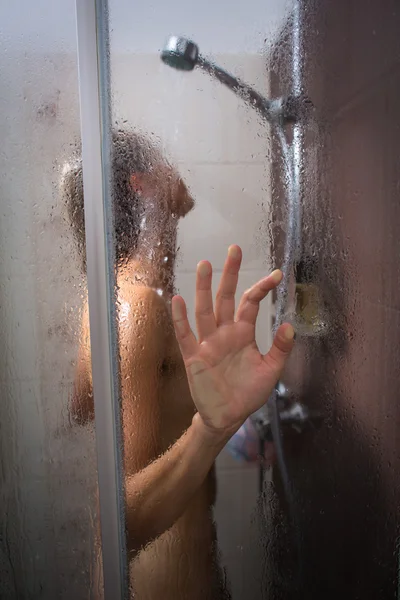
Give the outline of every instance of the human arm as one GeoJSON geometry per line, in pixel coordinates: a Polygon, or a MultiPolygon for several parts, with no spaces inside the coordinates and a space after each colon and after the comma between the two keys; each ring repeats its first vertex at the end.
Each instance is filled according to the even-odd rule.
{"type": "MultiPolygon", "coordinates": [[[[234,299],[241,259],[241,250],[233,246],[228,255],[214,309],[211,292],[211,264],[203,262],[198,265],[196,288],[196,314],[198,341],[190,330],[184,300],[179,297],[174,297],[172,307],[176,333],[184,360],[193,399],[198,410],[189,428],[164,454],[160,453],[160,369],[165,353],[165,304],[156,292],[147,288],[136,288],[136,297],[128,302],[128,315],[120,311],[119,327],[121,366],[122,417],[123,424],[127,542],[129,551],[135,553],[170,528],[184,512],[193,496],[203,483],[216,458],[228,440],[247,418],[266,401],[279,377],[293,344],[293,329],[287,323],[279,329],[270,352],[262,357],[255,343],[255,326],[259,303],[281,280],[281,272],[275,272],[254,285],[243,297],[234,321],[234,299]]],[[[93,414],[93,398],[91,394],[90,349],[86,316],[75,388],[75,413],[83,421],[93,414]]],[[[124,290],[120,290],[124,304],[124,290]]]]}
{"type": "Polygon", "coordinates": [[[202,262],[198,267],[196,290],[196,317],[199,340],[190,330],[184,300],[179,297],[174,297],[172,307],[176,333],[185,364],[193,399],[198,410],[191,425],[179,440],[165,453],[126,481],[127,523],[133,550],[138,549],[170,528],[183,513],[189,502],[204,481],[216,457],[229,439],[248,417],[265,403],[280,375],[293,344],[293,328],[287,324],[279,328],[270,352],[264,356],[260,354],[255,342],[255,325],[260,301],[281,281],[282,273],[276,271],[253,286],[243,297],[234,321],[234,299],[241,259],[240,249],[236,246],[231,249],[227,259],[214,311],[211,292],[211,264],[202,262]]]}

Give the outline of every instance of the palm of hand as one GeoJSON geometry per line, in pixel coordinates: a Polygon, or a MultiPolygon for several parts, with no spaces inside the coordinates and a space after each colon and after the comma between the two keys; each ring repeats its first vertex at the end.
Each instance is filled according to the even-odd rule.
{"type": "Polygon", "coordinates": [[[234,300],[241,260],[241,251],[236,245],[229,249],[217,296],[214,310],[211,289],[212,272],[210,263],[202,262],[198,265],[196,285],[196,318],[199,341],[194,335],[189,324],[184,300],[178,296],[174,297],[172,307],[175,330],[185,364],[192,396],[201,418],[206,426],[212,431],[225,432],[228,437],[237,430],[248,417],[266,402],[283,369],[287,357],[292,349],[294,333],[292,326],[285,324],[279,328],[270,351],[265,356],[260,353],[255,340],[255,330],[260,301],[282,280],[282,273],[278,271],[259,281],[243,295],[234,320],[234,300]]]}
{"type": "Polygon", "coordinates": [[[219,328],[211,337],[200,344],[197,353],[185,362],[190,388],[194,402],[205,424],[212,428],[219,429],[238,429],[249,413],[255,412],[266,402],[271,383],[274,379],[274,374],[268,363],[260,353],[255,341],[253,327],[247,323],[237,322],[219,328]]]}

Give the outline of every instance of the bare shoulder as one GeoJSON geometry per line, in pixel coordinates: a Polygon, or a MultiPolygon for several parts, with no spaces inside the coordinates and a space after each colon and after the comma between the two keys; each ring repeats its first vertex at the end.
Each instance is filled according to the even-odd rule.
{"type": "MultiPolygon", "coordinates": [[[[165,300],[152,288],[133,284],[128,281],[121,281],[118,288],[117,307],[117,314],[120,343],[121,358],[126,360],[129,356],[137,361],[138,357],[135,351],[140,347],[144,356],[151,354],[155,357],[164,353],[167,337],[171,324],[171,318],[165,300]]],[[[81,349],[81,361],[90,361],[90,333],[88,305],[86,302],[82,312],[81,349]]]]}
{"type": "Polygon", "coordinates": [[[154,321],[156,319],[169,319],[169,314],[165,300],[152,288],[124,281],[119,284],[118,299],[118,307],[120,319],[124,320],[130,315],[129,321],[136,316],[136,321],[143,319],[146,323],[154,321]]]}
{"type": "Polygon", "coordinates": [[[122,280],[124,281],[119,282],[119,293],[118,295],[119,299],[129,300],[139,302],[144,302],[148,306],[161,309],[165,306],[165,302],[162,296],[153,288],[143,285],[136,284],[129,281],[122,280]]]}
{"type": "Polygon", "coordinates": [[[165,300],[152,288],[124,281],[119,284],[118,301],[118,316],[121,351],[125,346],[131,349],[139,345],[145,356],[148,352],[156,355],[164,351],[170,317],[165,300]]]}

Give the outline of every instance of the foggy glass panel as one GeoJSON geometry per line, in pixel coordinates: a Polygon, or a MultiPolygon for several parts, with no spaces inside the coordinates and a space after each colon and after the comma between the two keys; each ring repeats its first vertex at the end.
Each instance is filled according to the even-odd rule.
{"type": "Polygon", "coordinates": [[[0,594],[1,598],[98,598],[102,596],[99,581],[101,569],[101,551],[98,543],[97,484],[94,429],[92,425],[79,426],[71,410],[81,331],[82,307],[86,297],[86,283],[77,246],[72,234],[62,182],[69,169],[70,158],[80,140],[75,11],[72,2],[54,3],[43,0],[38,2],[2,3],[0,10],[0,135],[2,142],[0,170],[0,388],[0,594]]]}
{"type": "MultiPolygon", "coordinates": [[[[399,124],[400,72],[399,11],[397,2],[327,1],[320,2],[302,1],[301,52],[303,90],[314,106],[304,123],[302,206],[302,251],[290,315],[295,319],[298,333],[296,347],[285,374],[285,383],[307,407],[322,412],[323,422],[315,421],[305,434],[285,436],[286,463],[293,491],[297,528],[293,524],[279,473],[275,470],[265,530],[267,587],[267,600],[289,599],[396,598],[399,592],[399,471],[400,465],[398,384],[399,306],[399,124]]],[[[276,43],[272,54],[271,87],[273,96],[289,93],[291,82],[283,76],[291,70],[291,28],[289,23],[276,43]]],[[[276,261],[283,253],[282,208],[277,206],[272,228],[276,261]]],[[[281,187],[281,167],[275,147],[272,184],[281,187]]]]}
{"type": "MultiPolygon", "coordinates": [[[[236,243],[242,247],[244,257],[237,297],[275,266],[271,257],[271,201],[275,193],[271,185],[271,129],[253,109],[230,90],[197,69],[189,73],[178,72],[161,63],[160,52],[169,34],[182,34],[198,44],[201,52],[269,98],[270,90],[270,55],[289,18],[292,2],[271,1],[236,4],[234,12],[228,2],[196,4],[189,8],[180,0],[135,4],[110,0],[110,43],[114,170],[114,199],[118,269],[118,308],[120,321],[122,412],[124,431],[125,476],[134,479],[140,469],[145,480],[147,466],[174,443],[190,425],[194,409],[170,319],[170,297],[177,291],[186,299],[193,326],[195,271],[198,260],[207,259],[213,263],[215,290],[218,284],[228,245],[236,243]],[[131,181],[125,193],[135,212],[122,203],[120,179],[131,181]]],[[[257,463],[235,460],[225,448],[205,484],[198,490],[181,518],[169,530],[143,548],[137,545],[128,523],[127,529],[132,591],[139,598],[264,598],[265,589],[265,564],[264,505],[269,500],[260,496],[260,469],[257,463]]],[[[264,352],[270,345],[274,309],[271,298],[264,302],[258,321],[257,341],[264,352]]],[[[268,468],[263,477],[269,481],[272,473],[268,468]]]]}

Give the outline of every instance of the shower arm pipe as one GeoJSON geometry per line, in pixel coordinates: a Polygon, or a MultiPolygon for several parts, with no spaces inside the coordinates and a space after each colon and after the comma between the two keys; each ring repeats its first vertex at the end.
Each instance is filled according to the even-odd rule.
{"type": "MultiPolygon", "coordinates": [[[[234,76],[206,58],[199,54],[197,61],[197,66],[205,72],[231,90],[243,100],[249,104],[253,108],[258,111],[263,118],[269,122],[276,122],[284,112],[284,103],[281,98],[272,100],[266,98],[259,93],[252,87],[234,76]]],[[[288,120],[292,117],[287,113],[286,117],[288,120]]]]}

